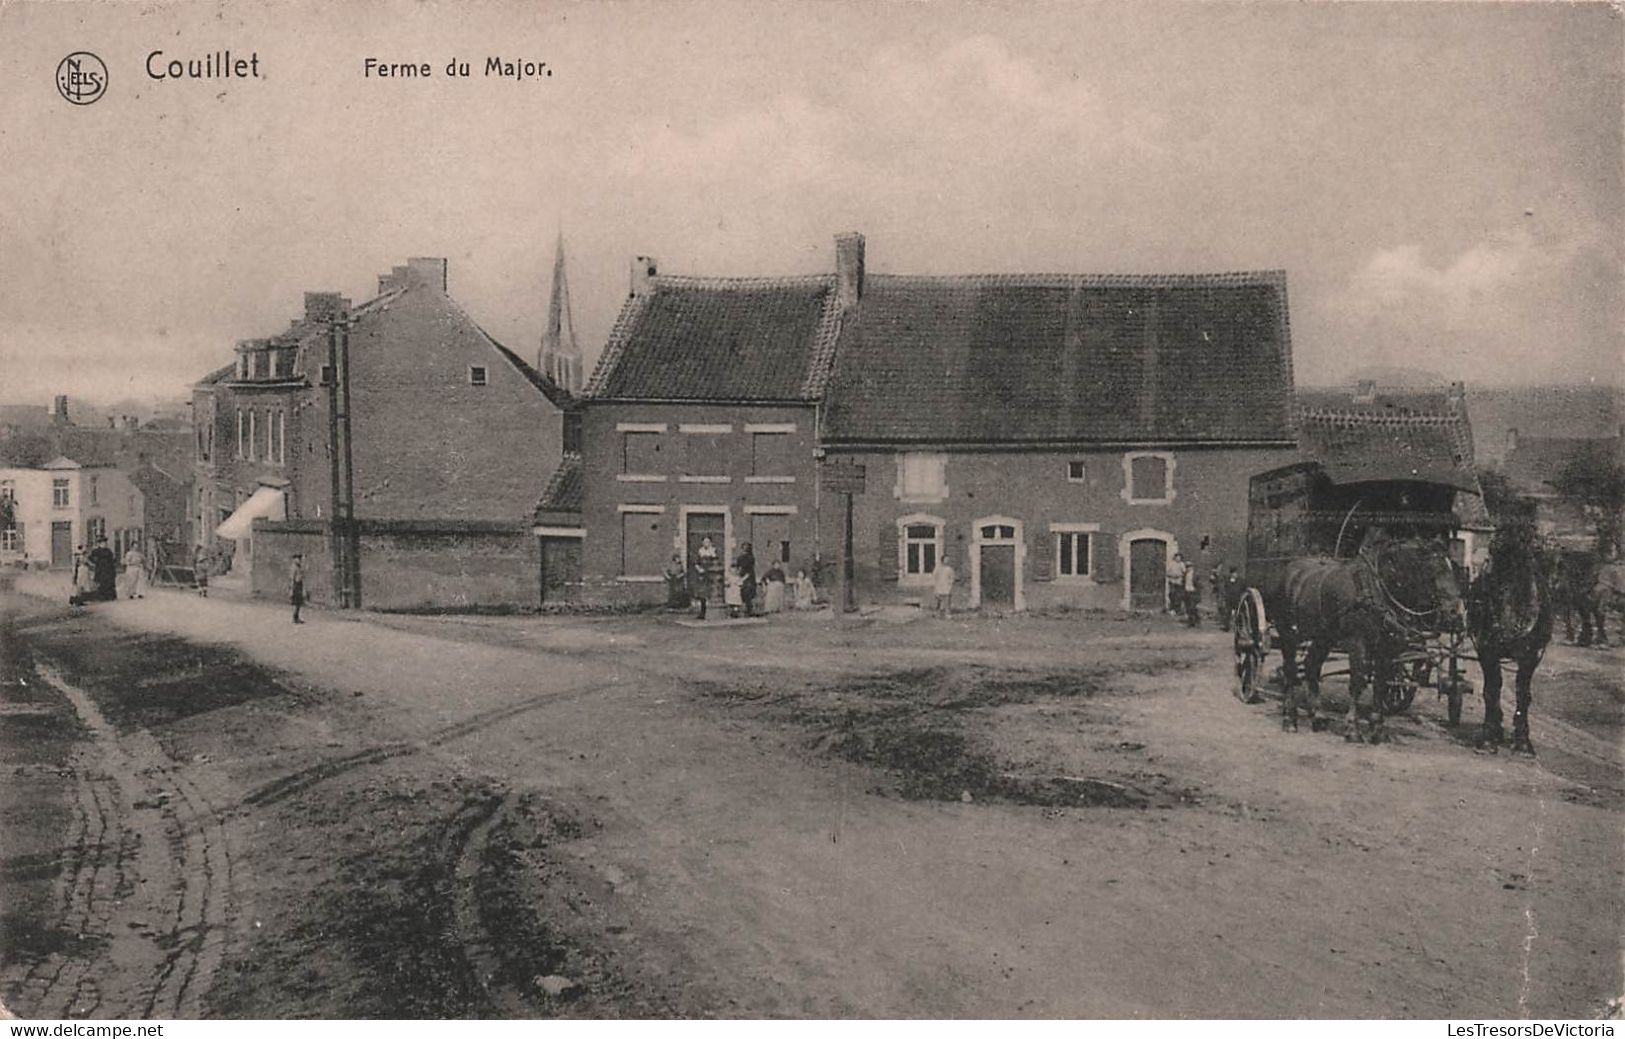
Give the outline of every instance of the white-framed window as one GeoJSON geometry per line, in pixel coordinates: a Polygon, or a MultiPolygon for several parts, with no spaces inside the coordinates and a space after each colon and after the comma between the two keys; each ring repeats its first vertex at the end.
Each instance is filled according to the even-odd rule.
{"type": "Polygon", "coordinates": [[[240,407],[236,409],[237,429],[236,458],[241,459],[246,457],[245,453],[247,420],[243,410],[240,407]]]}
{"type": "Polygon", "coordinates": [[[65,509],[70,507],[70,482],[68,478],[52,478],[52,504],[54,509],[65,509]]]}
{"type": "Polygon", "coordinates": [[[923,514],[912,514],[897,520],[899,560],[898,572],[900,582],[906,584],[928,584],[931,579],[942,556],[945,522],[942,518],[923,514]]]}
{"type": "Polygon", "coordinates": [[[93,474],[88,477],[88,504],[94,506],[99,504],[99,477],[93,474]]]}
{"type": "Polygon", "coordinates": [[[911,452],[898,455],[898,469],[897,482],[894,493],[900,500],[913,502],[942,501],[948,497],[948,488],[946,482],[946,455],[941,453],[911,452]]]}
{"type": "Polygon", "coordinates": [[[276,441],[275,460],[278,465],[285,464],[286,449],[285,434],[285,412],[280,410],[275,413],[276,441]]]}
{"type": "Polygon", "coordinates": [[[1131,504],[1171,504],[1176,495],[1174,482],[1175,458],[1171,452],[1155,451],[1136,451],[1125,453],[1123,458],[1124,486],[1121,496],[1131,504]]]}
{"type": "Polygon", "coordinates": [[[325,386],[334,384],[336,380],[336,369],[334,365],[328,364],[323,364],[319,366],[319,385],[325,386]]]}
{"type": "Polygon", "coordinates": [[[238,355],[237,376],[239,380],[247,380],[250,376],[250,359],[248,354],[245,352],[238,355]]]}
{"type": "Polygon", "coordinates": [[[16,529],[0,530],[0,551],[11,553],[19,551],[20,545],[20,532],[16,529]]]}
{"type": "Polygon", "coordinates": [[[257,432],[258,428],[257,417],[257,409],[249,408],[247,414],[247,441],[246,456],[247,460],[255,460],[257,447],[257,432]]]}
{"type": "Polygon", "coordinates": [[[15,481],[11,480],[0,481],[0,499],[3,499],[15,501],[16,496],[15,491],[15,481]]]}
{"type": "Polygon", "coordinates": [[[1092,579],[1095,556],[1095,536],[1099,530],[1099,523],[1051,523],[1050,528],[1055,544],[1055,574],[1058,579],[1081,580],[1092,579]]]}
{"type": "Polygon", "coordinates": [[[1067,462],[1067,481],[1074,483],[1085,483],[1087,479],[1087,466],[1084,460],[1073,459],[1067,462]]]}
{"type": "Polygon", "coordinates": [[[88,518],[86,522],[86,545],[92,545],[106,534],[106,525],[105,518],[97,516],[88,518]]]}
{"type": "Polygon", "coordinates": [[[477,387],[483,387],[488,385],[488,370],[486,366],[477,365],[473,365],[468,367],[468,379],[469,385],[477,387]]]}
{"type": "Polygon", "coordinates": [[[264,459],[268,462],[276,462],[275,439],[275,427],[277,418],[280,413],[267,409],[265,413],[265,444],[264,459]]]}

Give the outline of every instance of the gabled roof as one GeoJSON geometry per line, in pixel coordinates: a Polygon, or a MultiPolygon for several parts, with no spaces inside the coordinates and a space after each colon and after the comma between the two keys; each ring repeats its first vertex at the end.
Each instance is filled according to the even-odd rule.
{"type": "Polygon", "coordinates": [[[561,457],[560,464],[550,478],[537,505],[534,518],[538,523],[566,516],[578,516],[582,508],[583,484],[583,456],[576,452],[566,452],[561,457]]]}
{"type": "Polygon", "coordinates": [[[1292,364],[1284,272],[1271,271],[1208,275],[1014,275],[928,276],[869,275],[856,318],[841,330],[821,434],[829,443],[1048,444],[1103,442],[1291,442],[1292,364]]]}
{"type": "Polygon", "coordinates": [[[651,279],[649,291],[630,297],[622,309],[586,391],[588,397],[619,399],[736,401],[814,401],[823,394],[839,326],[833,275],[775,278],[703,278],[660,276],[651,279]]]}
{"type": "Polygon", "coordinates": [[[41,465],[41,468],[49,470],[62,470],[77,469],[84,468],[76,461],[64,456],[59,456],[41,465]]]}
{"type": "Polygon", "coordinates": [[[574,399],[570,393],[546,375],[538,371],[516,354],[492,338],[481,329],[481,332],[513,367],[536,388],[541,391],[548,400],[561,409],[569,407],[574,399]]]}
{"type": "Polygon", "coordinates": [[[1487,527],[1490,521],[1476,474],[1471,427],[1464,399],[1447,391],[1406,393],[1403,401],[1379,394],[1375,400],[1358,400],[1332,391],[1311,391],[1299,394],[1297,429],[1300,455],[1320,462],[1336,482],[1408,478],[1456,486],[1455,512],[1465,526],[1487,527]]]}

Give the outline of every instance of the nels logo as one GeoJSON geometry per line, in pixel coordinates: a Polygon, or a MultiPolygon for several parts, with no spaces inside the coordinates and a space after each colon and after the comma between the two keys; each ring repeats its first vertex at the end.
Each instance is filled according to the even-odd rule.
{"type": "Polygon", "coordinates": [[[75,105],[88,105],[98,100],[105,93],[108,82],[107,68],[100,58],[89,52],[74,52],[65,57],[59,64],[56,71],[56,84],[59,91],[66,100],[75,105]]]}

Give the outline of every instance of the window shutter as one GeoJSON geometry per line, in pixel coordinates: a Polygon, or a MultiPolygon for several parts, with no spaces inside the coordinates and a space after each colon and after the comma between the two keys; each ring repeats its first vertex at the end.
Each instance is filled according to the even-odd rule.
{"type": "Polygon", "coordinates": [[[1054,578],[1058,535],[1037,530],[1029,538],[1030,547],[1028,561],[1035,581],[1048,581],[1054,578]]]}
{"type": "Polygon", "coordinates": [[[878,543],[877,571],[881,580],[894,581],[898,579],[898,531],[894,524],[882,522],[879,530],[878,543]]]}
{"type": "Polygon", "coordinates": [[[1091,564],[1098,583],[1113,583],[1121,580],[1121,561],[1118,551],[1118,538],[1108,531],[1100,531],[1093,534],[1091,547],[1092,555],[1091,564]]]}

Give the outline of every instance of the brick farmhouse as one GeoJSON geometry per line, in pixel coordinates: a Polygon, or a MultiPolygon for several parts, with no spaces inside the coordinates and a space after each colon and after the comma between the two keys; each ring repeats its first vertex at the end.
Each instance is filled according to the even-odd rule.
{"type": "Polygon", "coordinates": [[[686,563],[703,537],[711,537],[730,560],[744,540],[753,543],[758,568],[774,557],[830,580],[842,521],[839,499],[821,487],[821,461],[850,460],[866,466],[866,491],[855,500],[853,573],[860,602],[924,599],[939,561],[947,557],[961,574],[955,597],[971,606],[1016,609],[1062,605],[1161,608],[1166,560],[1176,550],[1207,563],[1241,558],[1248,477],[1294,458],[1291,346],[1284,274],[903,276],[865,273],[862,236],[839,236],[834,274],[783,278],[662,277],[651,260],[634,261],[631,292],[582,401],[582,457],[567,462],[537,510],[538,531],[583,538],[578,593],[587,599],[652,601],[665,595],[660,574],[674,555],[686,563]]]}

